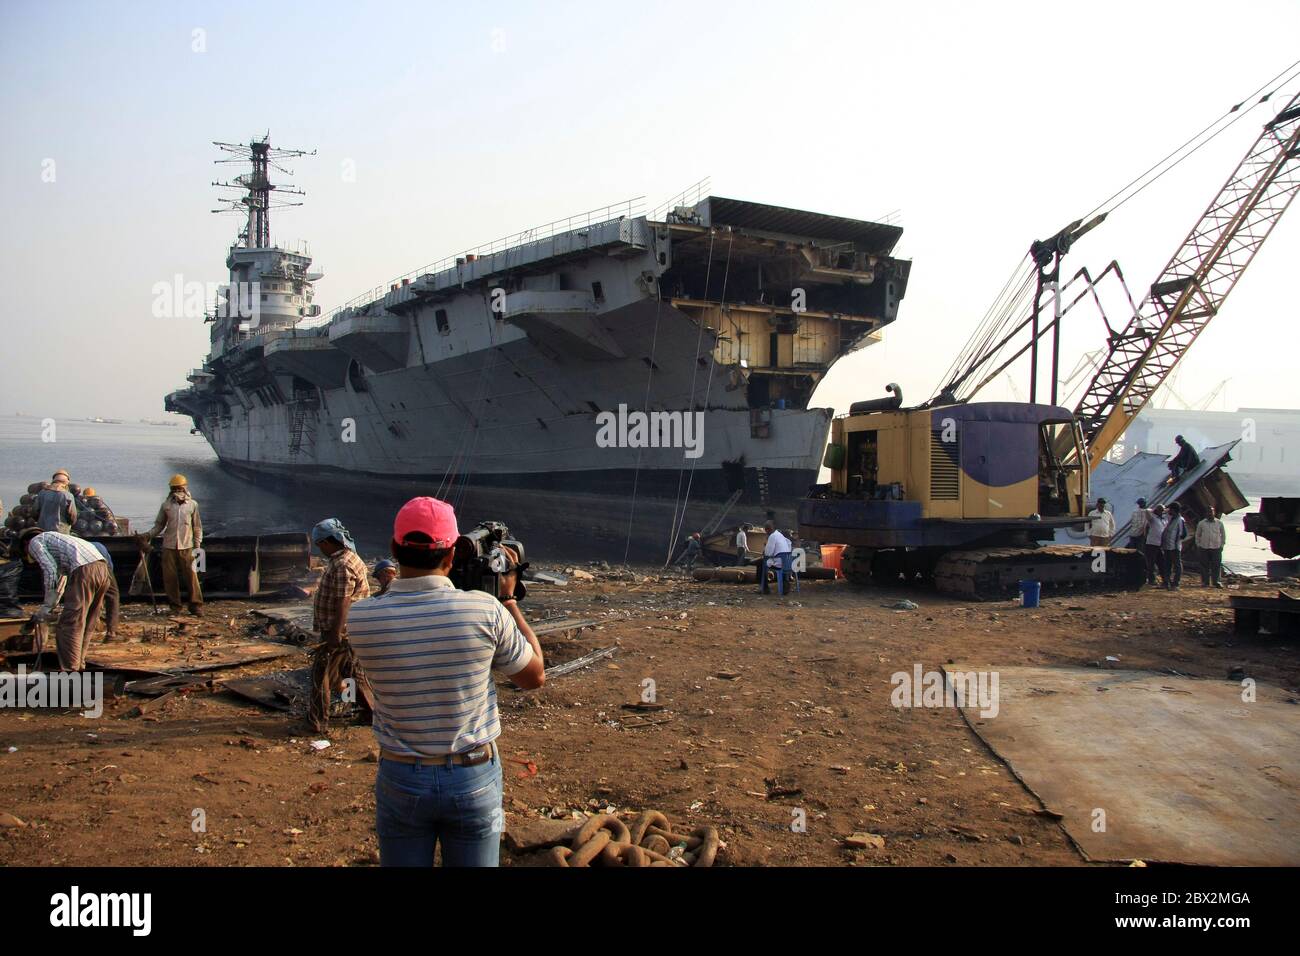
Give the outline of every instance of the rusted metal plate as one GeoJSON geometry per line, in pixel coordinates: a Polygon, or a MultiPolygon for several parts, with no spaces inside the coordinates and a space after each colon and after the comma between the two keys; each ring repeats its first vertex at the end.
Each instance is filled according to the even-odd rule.
{"type": "Polygon", "coordinates": [[[300,648],[285,643],[266,641],[235,641],[217,642],[206,639],[182,641],[178,640],[166,643],[136,643],[92,644],[87,657],[86,666],[97,669],[158,673],[199,672],[231,667],[303,653],[300,648]]]}
{"type": "Polygon", "coordinates": [[[124,691],[130,694],[149,697],[160,697],[172,694],[174,691],[194,689],[212,691],[212,682],[203,680],[190,675],[168,675],[135,680],[124,685],[124,691]]]}
{"type": "MultiPolygon", "coordinates": [[[[962,709],[967,722],[1049,809],[1062,815],[1065,830],[1088,859],[1103,861],[1141,860],[1207,865],[1300,866],[1300,711],[1283,691],[1260,684],[1255,687],[1256,701],[1246,704],[1241,683],[1180,678],[1147,672],[1064,668],[1000,667],[997,715],[972,703],[962,709]]],[[[981,670],[963,665],[949,665],[946,672],[981,670]]]]}
{"type": "Polygon", "coordinates": [[[273,607],[255,609],[250,612],[253,617],[260,619],[266,623],[268,631],[294,643],[300,644],[315,643],[320,637],[313,632],[314,615],[313,602],[296,602],[291,604],[284,604],[273,607]]]}
{"type": "Polygon", "coordinates": [[[310,690],[311,668],[300,668],[294,670],[278,672],[257,677],[241,678],[222,681],[221,688],[253,702],[270,708],[287,712],[304,709],[307,696],[310,690]]]}

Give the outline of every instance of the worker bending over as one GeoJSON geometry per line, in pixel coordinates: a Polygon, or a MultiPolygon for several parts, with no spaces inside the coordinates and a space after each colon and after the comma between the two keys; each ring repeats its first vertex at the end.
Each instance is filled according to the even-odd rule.
{"type": "Polygon", "coordinates": [[[56,626],[56,646],[60,669],[67,671],[83,671],[86,651],[102,606],[109,592],[111,573],[103,556],[92,544],[72,535],[30,528],[24,531],[18,542],[23,560],[39,565],[43,576],[44,602],[32,617],[37,623],[52,619],[61,592],[63,596],[63,609],[56,626]]]}

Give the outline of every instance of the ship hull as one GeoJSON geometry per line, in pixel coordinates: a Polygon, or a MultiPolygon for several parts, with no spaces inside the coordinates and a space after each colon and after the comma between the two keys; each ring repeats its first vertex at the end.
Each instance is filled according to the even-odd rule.
{"type": "MultiPolygon", "coordinates": [[[[417,495],[435,495],[453,503],[465,529],[483,520],[502,521],[543,560],[558,555],[570,560],[601,559],[617,562],[660,563],[678,555],[689,533],[706,529],[721,518],[720,527],[761,523],[770,516],[782,527],[794,527],[794,502],[816,478],[816,470],[775,470],[766,472],[768,494],[765,502],[759,492],[757,471],[749,468],[744,477],[751,490],[729,506],[716,476],[697,471],[694,480],[689,472],[619,471],[479,476],[450,483],[441,475],[407,476],[222,460],[222,466],[242,479],[292,495],[306,495],[322,515],[339,515],[351,528],[386,529],[403,501],[417,495]]],[[[386,550],[387,541],[372,532],[362,544],[378,554],[386,550]]]]}

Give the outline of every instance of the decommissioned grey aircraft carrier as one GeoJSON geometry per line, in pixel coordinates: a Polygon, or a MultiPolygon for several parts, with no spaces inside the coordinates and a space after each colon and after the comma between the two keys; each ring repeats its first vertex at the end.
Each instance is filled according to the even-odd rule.
{"type": "Polygon", "coordinates": [[[890,256],[902,233],[896,226],[698,193],[647,215],[636,201],[567,219],[445,259],[380,287],[323,317],[313,299],[312,259],[303,251],[277,246],[270,241],[271,169],[290,154],[264,140],[227,148],[253,166],[234,181],[248,222],[227,255],[229,282],[211,315],[211,351],[186,388],[167,395],[166,409],[189,415],[225,465],[247,475],[364,486],[394,499],[415,491],[450,498],[470,520],[503,519],[520,535],[565,531],[646,558],[665,556],[674,539],[721,521],[760,520],[767,511],[789,521],[794,501],[816,480],[833,411],[808,407],[813,390],[835,360],[879,339],[878,330],[896,319],[911,263],[890,256]],[[703,426],[692,447],[682,447],[693,422],[703,426]],[[637,412],[649,418],[650,428],[636,428],[637,412]]]}

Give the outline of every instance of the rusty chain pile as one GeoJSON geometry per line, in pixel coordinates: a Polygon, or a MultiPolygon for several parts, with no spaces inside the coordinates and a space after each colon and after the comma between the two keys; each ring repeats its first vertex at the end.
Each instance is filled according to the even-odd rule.
{"type": "Polygon", "coordinates": [[[717,830],[710,826],[699,827],[690,833],[674,832],[667,817],[658,811],[645,811],[629,826],[617,817],[607,813],[590,818],[572,839],[569,846],[554,846],[548,854],[549,865],[562,867],[611,866],[646,867],[676,867],[683,866],[708,867],[713,864],[719,845],[717,830]]]}

